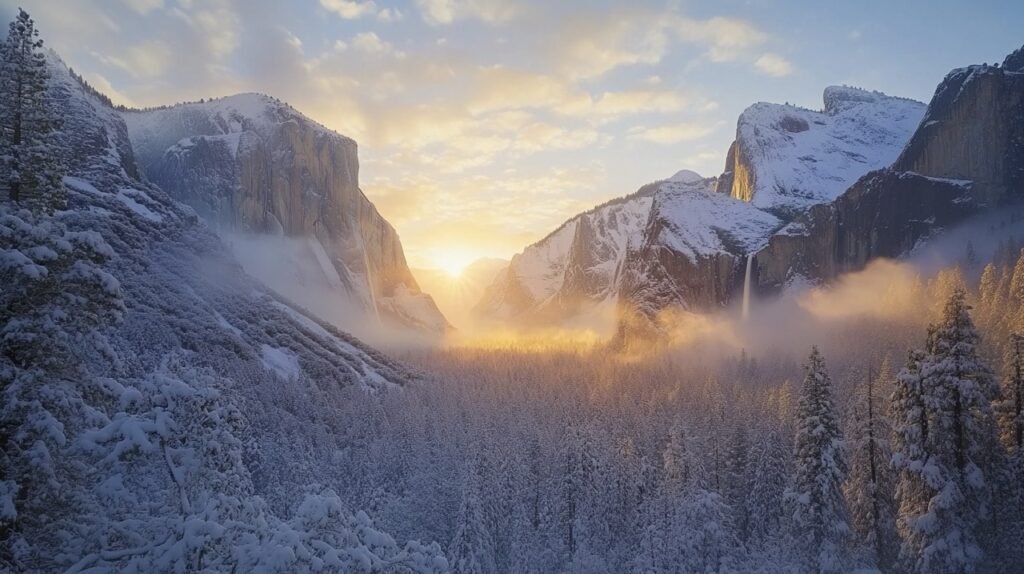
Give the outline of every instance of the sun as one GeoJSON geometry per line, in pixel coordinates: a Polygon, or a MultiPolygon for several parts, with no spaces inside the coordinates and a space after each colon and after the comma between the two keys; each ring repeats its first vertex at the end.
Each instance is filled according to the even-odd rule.
{"type": "Polygon", "coordinates": [[[474,259],[471,255],[454,251],[445,250],[434,254],[433,258],[434,266],[443,271],[453,279],[460,279],[465,269],[474,259]]]}

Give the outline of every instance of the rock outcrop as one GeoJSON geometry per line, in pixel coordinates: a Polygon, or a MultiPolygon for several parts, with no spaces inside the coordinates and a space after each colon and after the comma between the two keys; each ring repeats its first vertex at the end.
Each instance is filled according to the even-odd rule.
{"type": "Polygon", "coordinates": [[[214,100],[146,111],[131,111],[123,113],[144,175],[178,199],[191,206],[215,228],[227,231],[281,235],[308,240],[310,265],[322,273],[323,282],[369,314],[424,331],[440,333],[449,326],[428,295],[422,293],[408,267],[398,235],[359,188],[357,148],[355,141],[322,127],[283,103],[259,94],[245,94],[214,100]]]}
{"type": "Polygon", "coordinates": [[[605,301],[616,302],[627,258],[641,247],[644,228],[648,225],[653,197],[661,185],[653,184],[642,188],[635,193],[609,202],[572,218],[546,237],[514,256],[508,267],[497,275],[473,311],[479,316],[525,324],[552,324],[572,318],[605,301]]]}

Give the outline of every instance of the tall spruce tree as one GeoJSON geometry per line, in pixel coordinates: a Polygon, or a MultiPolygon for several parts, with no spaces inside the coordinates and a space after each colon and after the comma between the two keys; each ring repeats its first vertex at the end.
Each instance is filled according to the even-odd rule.
{"type": "Polygon", "coordinates": [[[475,467],[464,481],[462,503],[459,511],[458,528],[451,543],[449,553],[449,564],[454,574],[488,574],[496,571],[493,538],[487,526],[484,505],[481,499],[480,485],[482,478],[479,473],[479,465],[473,465],[475,467]]]}
{"type": "Polygon", "coordinates": [[[842,485],[847,470],[842,455],[843,444],[838,418],[832,396],[832,383],[823,359],[817,347],[814,347],[805,366],[805,375],[800,391],[797,414],[794,456],[795,474],[792,487],[786,496],[792,506],[794,544],[802,554],[809,571],[826,572],[841,572],[848,570],[847,549],[850,530],[847,511],[842,493],[842,485]]]}
{"type": "Polygon", "coordinates": [[[890,571],[894,565],[898,550],[895,527],[895,503],[894,482],[890,467],[891,454],[889,437],[890,427],[887,415],[887,399],[882,388],[889,373],[875,378],[869,373],[866,383],[857,387],[848,434],[850,474],[844,488],[849,506],[852,524],[859,543],[865,548],[871,560],[883,571],[890,571]]]}
{"type": "Polygon", "coordinates": [[[930,328],[926,353],[913,353],[907,366],[900,375],[893,403],[896,442],[893,460],[900,475],[897,491],[899,502],[898,526],[904,542],[901,552],[901,568],[914,572],[974,572],[984,563],[985,527],[990,526],[992,485],[997,449],[991,403],[996,397],[995,379],[978,354],[979,337],[971,319],[964,289],[955,289],[946,304],[941,321],[930,328]]]}
{"type": "Polygon", "coordinates": [[[66,197],[62,182],[62,168],[54,137],[62,124],[48,91],[49,73],[45,56],[42,51],[43,43],[31,17],[22,9],[19,14],[10,25],[7,38],[0,46],[0,149],[0,187],[6,187],[9,200],[29,208],[36,213],[48,213],[66,206],[66,197]]]}

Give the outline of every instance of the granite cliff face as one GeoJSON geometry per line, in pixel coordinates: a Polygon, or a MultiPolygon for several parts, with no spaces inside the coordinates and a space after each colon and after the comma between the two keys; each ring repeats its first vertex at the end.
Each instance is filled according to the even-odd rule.
{"type": "Polygon", "coordinates": [[[424,331],[441,333],[449,326],[428,295],[422,293],[407,265],[398,235],[359,189],[357,143],[322,127],[283,103],[259,94],[243,94],[226,98],[147,111],[123,113],[144,175],[177,199],[189,205],[218,230],[254,234],[269,234],[302,239],[308,247],[297,255],[310,276],[369,315],[424,331]]]}
{"type": "Polygon", "coordinates": [[[816,206],[770,239],[768,246],[755,256],[754,283],[758,292],[773,293],[794,282],[830,280],[841,273],[861,269],[873,258],[903,256],[922,241],[980,211],[1024,200],[1024,47],[1008,57],[1002,66],[975,66],[954,70],[939,84],[920,127],[891,167],[866,174],[832,204],[816,206]]]}
{"type": "Polygon", "coordinates": [[[658,184],[643,187],[635,193],[612,201],[572,218],[546,237],[513,257],[508,267],[497,275],[474,310],[478,316],[529,324],[551,324],[572,318],[605,302],[615,303],[623,276],[626,261],[630,253],[639,249],[643,230],[649,219],[653,196],[658,191],[658,184]]]}

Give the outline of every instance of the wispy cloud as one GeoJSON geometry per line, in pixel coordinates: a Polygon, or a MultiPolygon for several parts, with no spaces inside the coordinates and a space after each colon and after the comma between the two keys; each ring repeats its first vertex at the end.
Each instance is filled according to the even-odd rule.
{"type": "Polygon", "coordinates": [[[793,73],[793,67],[791,63],[783,57],[773,53],[765,53],[758,58],[755,62],[755,66],[760,73],[775,77],[784,77],[793,73]]]}

